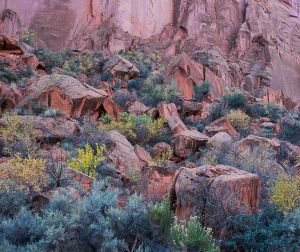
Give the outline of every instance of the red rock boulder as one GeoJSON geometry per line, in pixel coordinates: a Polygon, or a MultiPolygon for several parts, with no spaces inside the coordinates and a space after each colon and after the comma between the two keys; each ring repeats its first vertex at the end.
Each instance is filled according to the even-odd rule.
{"type": "Polygon", "coordinates": [[[217,166],[210,166],[206,165],[195,169],[183,168],[177,172],[177,176],[174,177],[173,184],[171,188],[171,198],[173,201],[176,212],[176,216],[181,219],[189,218],[192,215],[200,214],[207,226],[213,225],[216,220],[222,215],[224,211],[236,212],[241,211],[248,212],[252,212],[258,209],[260,203],[262,187],[259,176],[228,166],[219,165],[217,166]]]}
{"type": "Polygon", "coordinates": [[[97,120],[100,117],[101,113],[105,112],[112,116],[116,117],[118,113],[117,105],[109,98],[107,93],[103,90],[94,88],[86,84],[84,84],[72,77],[58,74],[51,75],[47,75],[42,77],[27,90],[28,99],[19,106],[25,106],[31,109],[33,101],[37,103],[62,112],[71,117],[78,118],[82,116],[88,116],[97,120]]]}
{"type": "Polygon", "coordinates": [[[174,138],[172,144],[173,142],[174,147],[174,151],[176,155],[182,158],[186,158],[187,157],[192,153],[198,151],[199,147],[204,146],[207,144],[209,137],[195,130],[185,130],[173,136],[174,138]]]}

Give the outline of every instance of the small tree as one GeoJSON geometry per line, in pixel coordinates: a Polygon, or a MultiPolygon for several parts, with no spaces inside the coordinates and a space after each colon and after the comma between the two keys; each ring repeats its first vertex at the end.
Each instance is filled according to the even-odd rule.
{"type": "Polygon", "coordinates": [[[71,168],[75,169],[85,174],[94,178],[95,177],[97,165],[102,161],[104,161],[106,158],[104,153],[106,149],[106,148],[105,144],[100,146],[96,145],[96,150],[95,152],[91,146],[92,145],[87,144],[86,143],[85,148],[81,149],[81,148],[77,149],[77,156],[71,160],[68,164],[71,168]]]}

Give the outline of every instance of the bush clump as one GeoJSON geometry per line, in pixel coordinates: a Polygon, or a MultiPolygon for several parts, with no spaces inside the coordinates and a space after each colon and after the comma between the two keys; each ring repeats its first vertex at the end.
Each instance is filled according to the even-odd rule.
{"type": "Polygon", "coordinates": [[[6,113],[3,116],[4,126],[0,127],[0,134],[4,143],[4,154],[12,156],[19,156],[23,158],[31,158],[36,157],[39,147],[35,139],[35,134],[31,122],[27,121],[23,121],[19,115],[6,113]]]}
{"type": "Polygon", "coordinates": [[[22,32],[22,34],[20,40],[20,41],[29,45],[34,48],[37,48],[37,35],[34,31],[26,29],[22,32]]]}
{"type": "Polygon", "coordinates": [[[281,131],[279,135],[280,138],[286,141],[288,141],[294,144],[300,144],[300,134],[297,132],[300,132],[300,120],[298,120],[290,116],[286,116],[280,120],[280,123],[281,131]]]}
{"type": "Polygon", "coordinates": [[[202,227],[199,217],[192,217],[187,221],[179,221],[175,218],[174,222],[171,228],[171,239],[175,248],[180,251],[199,251],[216,252],[221,251],[214,243],[210,230],[202,227]]]}
{"type": "Polygon", "coordinates": [[[202,97],[206,97],[209,94],[211,85],[212,85],[209,81],[205,80],[201,85],[195,85],[194,90],[194,99],[196,100],[200,100],[204,98],[202,97]]]}
{"type": "Polygon", "coordinates": [[[158,136],[160,131],[164,128],[165,124],[165,120],[161,119],[153,119],[149,116],[145,114],[143,115],[137,115],[125,113],[120,113],[120,119],[118,122],[109,116],[103,116],[101,119],[104,128],[108,130],[113,130],[113,129],[117,130],[122,134],[123,134],[133,143],[147,143],[154,140],[158,136]]]}
{"type": "Polygon", "coordinates": [[[161,102],[171,102],[174,97],[178,94],[177,89],[175,84],[173,84],[165,86],[166,85],[156,83],[154,79],[151,77],[149,77],[145,80],[143,89],[141,94],[142,96],[142,100],[146,105],[150,105],[154,107],[155,107],[161,102]]]}
{"type": "Polygon", "coordinates": [[[222,246],[225,250],[234,251],[255,251],[259,252],[270,251],[296,251],[300,244],[300,211],[294,211],[286,216],[281,212],[272,206],[268,205],[263,208],[262,210],[255,214],[250,215],[248,214],[238,214],[227,220],[227,238],[222,242],[222,246]]]}
{"type": "Polygon", "coordinates": [[[227,117],[233,126],[234,127],[238,130],[240,131],[248,127],[250,123],[251,118],[243,111],[239,109],[237,110],[231,110],[227,115],[227,117]]]}
{"type": "Polygon", "coordinates": [[[100,146],[96,145],[96,150],[94,151],[92,147],[88,144],[87,143],[83,149],[79,148],[77,150],[77,156],[71,160],[68,164],[71,168],[75,169],[89,176],[94,178],[96,174],[97,168],[101,161],[104,161],[106,158],[104,153],[106,149],[105,145],[100,146]]]}
{"type": "Polygon", "coordinates": [[[278,176],[273,186],[272,192],[272,196],[274,203],[277,208],[283,212],[287,213],[292,211],[296,209],[300,209],[300,178],[296,176],[292,176],[284,175],[280,174],[282,175],[278,176]]]}
{"type": "Polygon", "coordinates": [[[224,99],[229,107],[229,108],[233,109],[244,108],[247,106],[247,100],[245,96],[241,91],[237,90],[231,90],[233,91],[229,91],[224,97],[224,99]]]}
{"type": "Polygon", "coordinates": [[[2,183],[0,183],[0,188],[7,191],[10,187],[6,184],[11,184],[18,190],[25,191],[32,195],[35,192],[41,192],[48,184],[48,178],[46,172],[46,164],[45,160],[33,158],[27,158],[23,159],[19,157],[14,157],[4,164],[0,165],[0,171],[2,179],[2,183]]]}

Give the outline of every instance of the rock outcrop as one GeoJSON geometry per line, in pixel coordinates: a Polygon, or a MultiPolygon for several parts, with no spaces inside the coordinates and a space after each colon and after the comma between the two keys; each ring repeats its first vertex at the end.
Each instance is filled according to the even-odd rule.
{"type": "Polygon", "coordinates": [[[225,85],[231,85],[243,88],[250,92],[256,92],[271,86],[278,94],[282,94],[283,101],[290,96],[296,103],[300,102],[299,74],[300,50],[299,35],[300,29],[299,0],[260,0],[225,0],[200,1],[192,0],[163,0],[144,1],[140,0],[119,1],[89,0],[78,1],[74,0],[67,1],[61,0],[41,0],[35,1],[30,4],[24,0],[5,0],[0,3],[0,32],[17,37],[22,33],[22,29],[28,28],[37,32],[39,45],[52,49],[59,50],[67,46],[82,50],[87,49],[103,50],[109,54],[122,49],[134,49],[139,47],[160,52],[163,56],[174,56],[185,52],[192,56],[194,61],[181,56],[173,61],[170,68],[171,76],[177,80],[177,85],[183,91],[185,99],[190,99],[192,95],[192,88],[195,83],[199,85],[204,80],[210,80],[213,84],[213,93],[220,93],[225,85]]]}
{"type": "Polygon", "coordinates": [[[117,116],[118,110],[117,105],[110,99],[105,91],[98,89],[96,89],[86,84],[84,84],[72,77],[58,74],[54,74],[41,77],[39,80],[28,88],[27,93],[28,98],[22,102],[19,106],[25,106],[30,109],[34,102],[62,112],[71,117],[78,118],[81,116],[88,116],[95,119],[99,118],[102,112],[105,112],[112,116],[117,116]]]}
{"type": "Polygon", "coordinates": [[[192,169],[186,168],[182,168],[174,177],[173,184],[171,188],[171,198],[173,201],[177,217],[183,219],[189,218],[192,215],[201,215],[207,226],[213,225],[220,215],[224,214],[224,211],[234,212],[237,211],[252,212],[257,210],[260,203],[262,187],[259,176],[228,166],[219,165],[217,166],[204,166],[192,169]]]}
{"type": "Polygon", "coordinates": [[[139,175],[141,174],[141,167],[140,160],[137,154],[136,153],[134,148],[128,140],[123,135],[116,131],[113,131],[109,132],[109,138],[112,143],[112,146],[110,151],[109,152],[108,158],[109,162],[111,162],[117,171],[122,175],[128,175],[132,173],[139,175]]]}
{"type": "Polygon", "coordinates": [[[205,135],[195,130],[184,130],[175,135],[174,136],[173,142],[174,146],[174,151],[177,156],[184,158],[188,157],[188,156],[194,152],[198,151],[199,147],[204,146],[207,144],[209,138],[205,135]]]}

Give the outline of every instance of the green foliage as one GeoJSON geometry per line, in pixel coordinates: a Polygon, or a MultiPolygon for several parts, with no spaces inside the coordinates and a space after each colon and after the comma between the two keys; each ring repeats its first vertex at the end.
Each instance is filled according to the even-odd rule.
{"type": "Polygon", "coordinates": [[[151,106],[155,107],[161,102],[171,102],[173,98],[177,95],[178,92],[175,84],[173,84],[165,86],[166,85],[156,83],[154,79],[151,77],[149,77],[145,80],[143,89],[141,93],[142,97],[142,101],[147,105],[151,105],[151,106]]]}
{"type": "Polygon", "coordinates": [[[87,74],[87,75],[95,73],[95,72],[99,66],[98,62],[101,61],[100,60],[96,53],[88,53],[81,55],[74,53],[69,49],[65,49],[65,50],[61,52],[57,52],[46,50],[36,50],[36,54],[40,61],[44,62],[46,67],[46,72],[51,73],[53,68],[59,68],[61,73],[75,77],[79,74],[87,74]]]}
{"type": "Polygon", "coordinates": [[[222,242],[222,246],[225,250],[234,251],[252,251],[263,252],[267,251],[290,252],[296,251],[300,244],[300,211],[296,211],[286,216],[271,206],[267,206],[257,213],[252,215],[246,214],[239,214],[234,216],[230,219],[228,219],[227,226],[228,233],[227,234],[227,239],[222,242]]]}
{"type": "Polygon", "coordinates": [[[272,122],[276,123],[277,121],[284,113],[283,109],[278,106],[275,104],[267,104],[266,106],[265,104],[266,116],[271,119],[272,122]]]}
{"type": "Polygon", "coordinates": [[[251,118],[243,111],[239,109],[237,110],[231,110],[227,115],[227,117],[233,126],[235,128],[239,131],[240,131],[248,127],[250,123],[251,118]]]}
{"type": "Polygon", "coordinates": [[[37,34],[33,31],[26,29],[22,32],[22,34],[20,40],[20,41],[29,45],[34,48],[37,48],[37,34]]]}
{"type": "Polygon", "coordinates": [[[229,107],[229,108],[233,109],[244,108],[247,106],[247,100],[245,96],[238,90],[236,89],[237,90],[232,90],[227,93],[224,97],[224,99],[229,107]]]}
{"type": "Polygon", "coordinates": [[[170,205],[170,201],[168,196],[165,196],[163,200],[160,202],[153,205],[150,209],[150,218],[152,222],[156,225],[158,225],[160,229],[162,234],[164,235],[164,239],[166,240],[169,238],[171,225],[172,225],[172,215],[170,211],[171,206],[170,205]]]}
{"type": "Polygon", "coordinates": [[[154,139],[158,136],[160,131],[164,128],[165,122],[163,119],[158,119],[156,120],[145,114],[141,115],[137,115],[125,113],[120,113],[120,120],[117,122],[112,118],[108,116],[104,116],[100,119],[103,123],[102,127],[108,130],[112,130],[114,129],[125,135],[131,142],[135,143],[139,143],[141,142],[146,143],[154,139]]]}
{"type": "Polygon", "coordinates": [[[189,221],[179,221],[175,218],[174,222],[171,228],[171,239],[173,243],[174,247],[180,251],[197,251],[216,252],[220,250],[215,244],[211,234],[211,231],[207,229],[204,229],[201,225],[200,219],[197,217],[191,217],[189,221]]]}
{"type": "Polygon", "coordinates": [[[194,99],[198,100],[202,100],[201,99],[209,94],[211,85],[212,85],[209,81],[205,80],[202,84],[198,86],[197,84],[194,88],[194,99]]]}
{"type": "Polygon", "coordinates": [[[273,186],[272,191],[272,196],[274,203],[277,208],[285,213],[291,212],[292,211],[296,209],[300,210],[300,177],[296,176],[282,175],[278,176],[273,186]]]}
{"type": "Polygon", "coordinates": [[[52,68],[57,67],[62,67],[67,57],[68,59],[69,55],[69,51],[67,50],[66,50],[62,52],[56,52],[48,50],[44,49],[46,50],[38,50],[35,52],[37,57],[41,61],[45,64],[46,70],[49,73],[51,73],[52,68]]]}
{"type": "Polygon", "coordinates": [[[154,160],[155,164],[159,167],[165,167],[168,161],[172,159],[173,157],[173,150],[170,146],[168,149],[163,151],[156,156],[154,160]]]}
{"type": "Polygon", "coordinates": [[[288,141],[294,144],[300,144],[300,134],[297,132],[300,132],[300,120],[295,119],[290,116],[286,116],[280,120],[280,124],[281,130],[279,137],[284,140],[287,141],[288,141]]]}
{"type": "MultiPolygon", "coordinates": [[[[16,190],[13,185],[9,184],[5,187],[9,190],[0,190],[0,219],[7,217],[11,218],[15,216],[19,211],[20,209],[28,204],[27,201],[27,196],[25,192],[23,191],[16,190]]],[[[0,182],[1,184],[3,181],[0,182]]]]}
{"type": "Polygon", "coordinates": [[[0,66],[0,81],[2,81],[7,84],[14,83],[16,83],[18,80],[18,76],[7,68],[2,66],[0,66]]]}
{"type": "Polygon", "coordinates": [[[86,144],[84,148],[85,149],[78,148],[77,151],[77,156],[71,160],[68,164],[71,168],[75,169],[85,174],[94,178],[95,177],[97,165],[102,161],[104,161],[106,158],[104,153],[106,149],[106,145],[98,146],[97,144],[95,152],[93,149],[89,144],[86,144]]]}
{"type": "Polygon", "coordinates": [[[28,121],[23,121],[19,115],[6,113],[3,116],[4,126],[0,127],[0,134],[4,143],[4,152],[8,155],[13,156],[17,155],[23,158],[35,157],[38,152],[39,147],[34,137],[35,136],[34,131],[32,127],[32,123],[28,121]]]}

